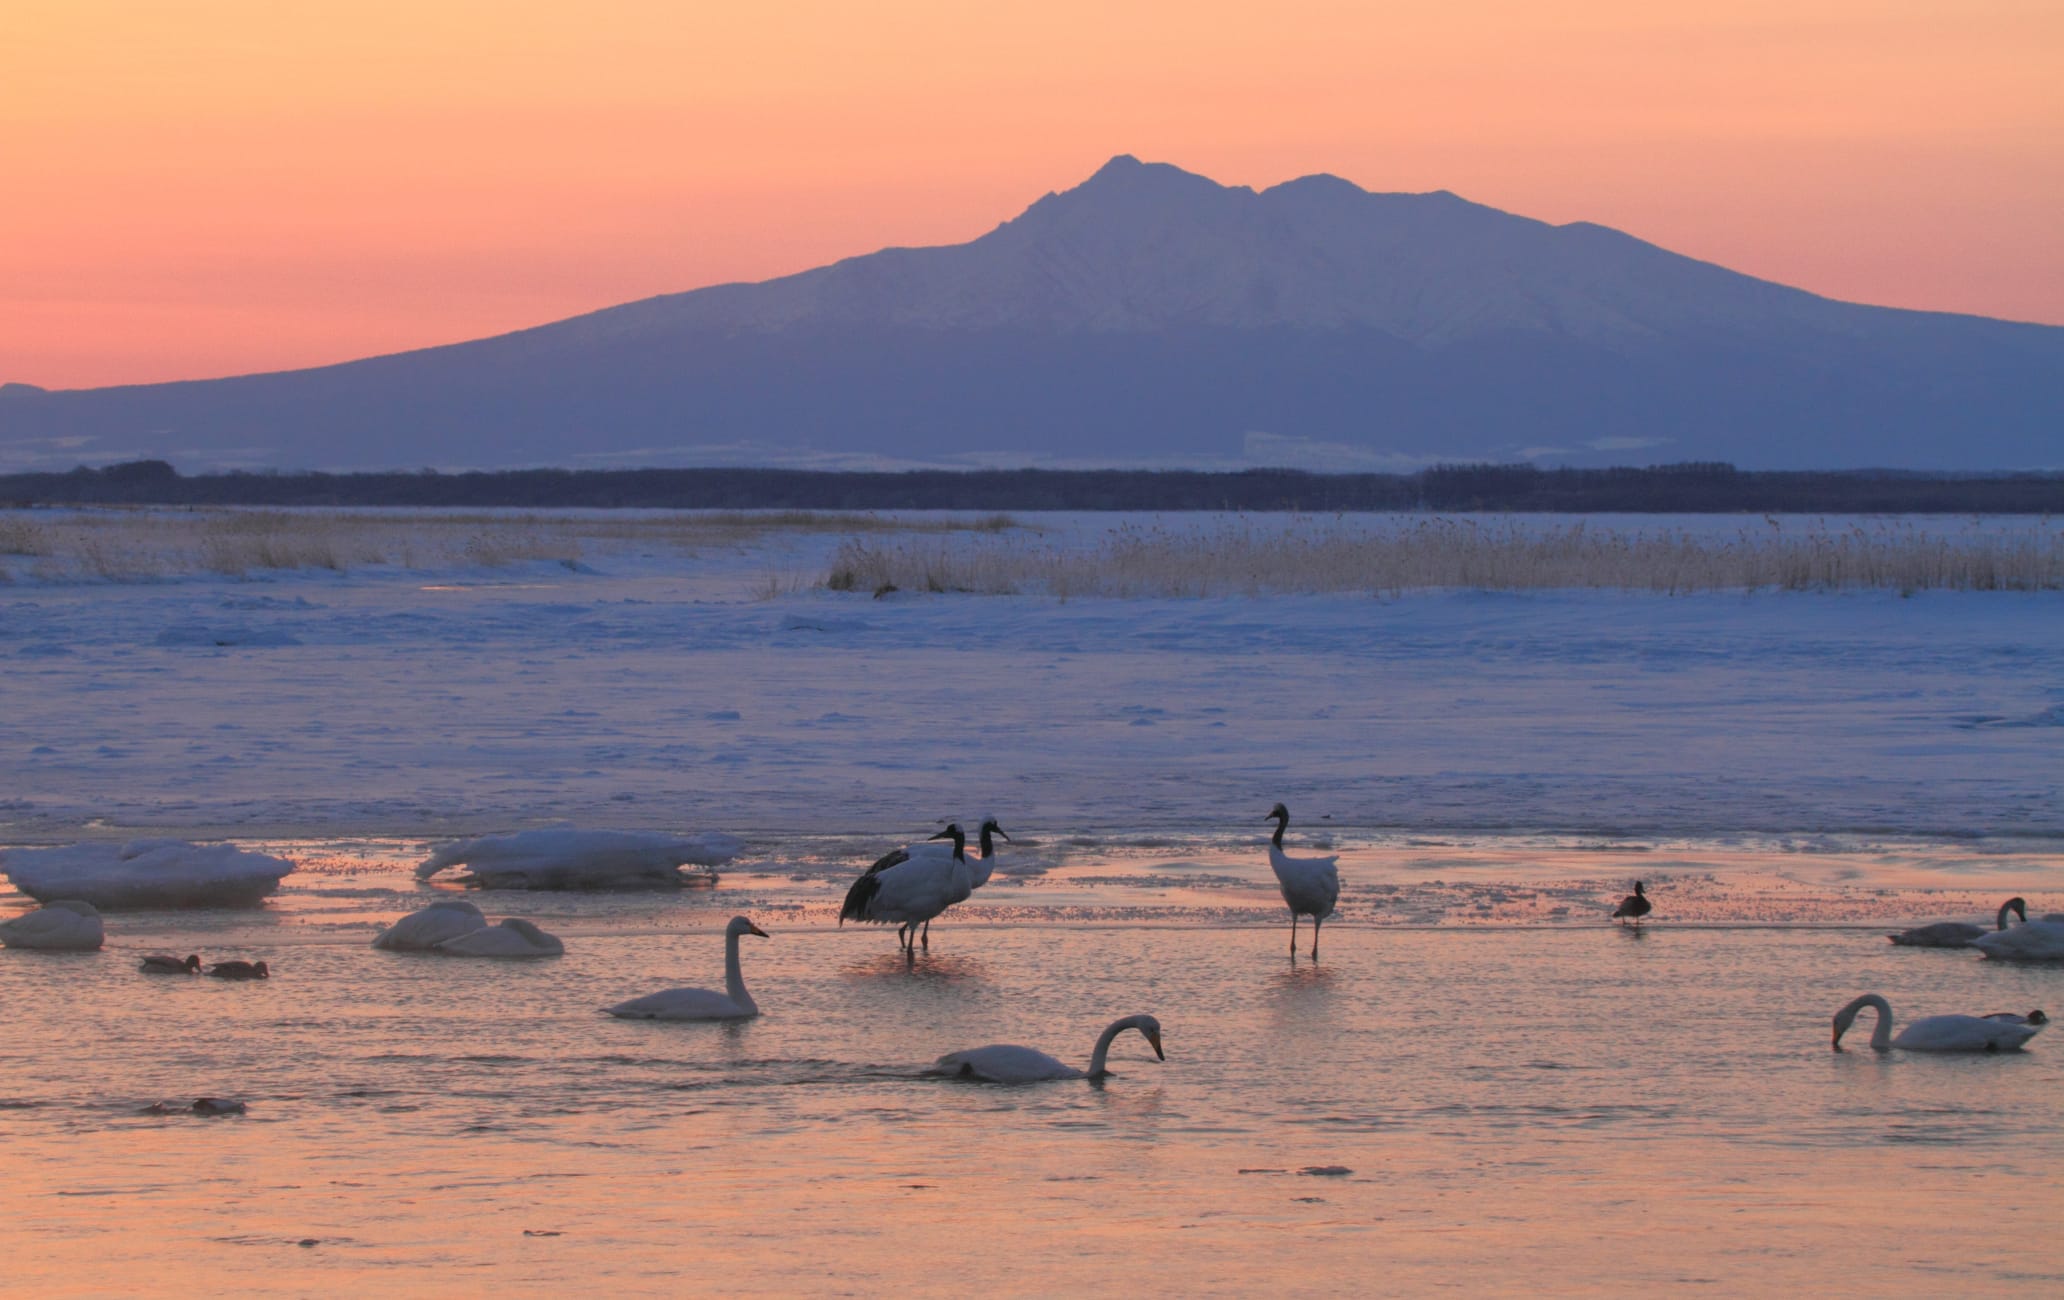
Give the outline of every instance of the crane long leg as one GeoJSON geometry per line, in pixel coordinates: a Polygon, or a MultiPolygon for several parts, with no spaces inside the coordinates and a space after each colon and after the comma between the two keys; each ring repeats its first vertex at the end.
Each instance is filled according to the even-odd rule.
{"type": "Polygon", "coordinates": [[[1318,957],[1318,938],[1321,918],[1315,916],[1314,922],[1313,939],[1313,944],[1311,952],[1312,957],[1316,961],[1318,957]]]}
{"type": "Polygon", "coordinates": [[[923,946],[928,952],[929,946],[929,919],[924,924],[923,928],[922,941],[923,946]]]}
{"type": "Polygon", "coordinates": [[[1296,950],[1297,913],[1293,910],[1292,917],[1292,933],[1290,939],[1290,953],[1294,957],[1296,950]]]}

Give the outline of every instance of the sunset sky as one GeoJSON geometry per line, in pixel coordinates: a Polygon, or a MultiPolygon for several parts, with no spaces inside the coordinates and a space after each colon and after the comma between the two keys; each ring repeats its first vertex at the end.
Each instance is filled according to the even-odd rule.
{"type": "Polygon", "coordinates": [[[0,378],[60,388],[190,378],[317,364],[496,333],[658,293],[784,274],[885,246],[964,242],[1123,151],[1256,188],[1325,170],[1375,190],[1439,190],[1549,221],[1595,220],[1691,255],[1844,299],[2064,324],[2064,4],[2054,0],[1472,0],[1392,6],[1331,0],[1046,3],[1011,8],[927,0],[773,0],[753,6],[653,0],[306,0],[12,0],[0,45],[0,378]]]}

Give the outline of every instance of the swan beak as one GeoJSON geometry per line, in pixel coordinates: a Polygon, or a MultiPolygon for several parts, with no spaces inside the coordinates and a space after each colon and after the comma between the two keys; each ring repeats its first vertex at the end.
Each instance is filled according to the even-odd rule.
{"type": "Polygon", "coordinates": [[[1840,1029],[1835,1029],[1832,1034],[1831,1049],[1836,1052],[1841,1052],[1840,1039],[1842,1035],[1840,1029]]]}
{"type": "Polygon", "coordinates": [[[761,929],[755,924],[750,924],[748,933],[764,938],[770,937],[765,931],[761,929]]]}
{"type": "Polygon", "coordinates": [[[1149,1031],[1146,1035],[1159,1060],[1165,1061],[1165,1056],[1159,1032],[1149,1031]]]}

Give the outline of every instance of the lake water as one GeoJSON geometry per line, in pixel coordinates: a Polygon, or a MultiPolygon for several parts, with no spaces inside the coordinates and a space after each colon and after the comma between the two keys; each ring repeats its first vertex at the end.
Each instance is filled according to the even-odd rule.
{"type": "Polygon", "coordinates": [[[1342,919],[1325,928],[1320,962],[1290,957],[1256,829],[1253,838],[1047,843],[933,928],[931,950],[906,964],[888,930],[835,926],[835,906],[863,848],[831,839],[757,842],[715,888],[664,893],[472,895],[491,916],[528,915],[568,941],[564,958],[519,965],[390,954],[366,946],[378,926],[439,896],[407,875],[420,844],[361,842],[281,845],[306,864],[264,910],[113,915],[101,954],[0,953],[8,1031],[0,1058],[0,1237],[11,1290],[46,1295],[152,1292],[1047,1293],[1088,1288],[1195,1294],[1584,1289],[1709,1282],[1724,1290],[1923,1291],[1972,1286],[2057,1294],[2064,1041],[1990,1058],[1907,1057],[1828,1048],[1828,1017],[1856,992],[1881,991],[1901,1015],[2064,1008],[2064,972],[1887,945],[1888,924],[1991,912],[2005,888],[2060,911],[2047,845],[1348,839],[1342,919]],[[1008,1040],[1081,1060],[1104,1023],[1137,1010],[1162,1020],[1165,1064],[1134,1034],[1117,1041],[1110,1080],[1000,1089],[921,1076],[940,1052],[1008,1040]],[[600,1006],[675,983],[721,986],[722,923],[742,911],[773,935],[745,941],[744,975],[765,1014],[736,1026],[615,1021],[600,1006]],[[266,958],[277,974],[264,984],[141,976],[134,959],[145,951],[266,958]],[[1649,881],[1658,917],[1638,933],[1603,923],[1603,906],[1637,874],[1649,881]],[[249,1114],[217,1119],[140,1112],[207,1094],[245,1098],[249,1114]]]}

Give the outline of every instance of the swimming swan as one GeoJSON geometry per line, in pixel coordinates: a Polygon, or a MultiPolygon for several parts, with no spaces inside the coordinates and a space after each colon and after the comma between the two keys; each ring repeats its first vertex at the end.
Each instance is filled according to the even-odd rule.
{"type": "Polygon", "coordinates": [[[1290,818],[1286,806],[1280,802],[1275,804],[1267,818],[1278,822],[1269,847],[1270,863],[1278,881],[1281,894],[1292,913],[1291,955],[1295,956],[1297,919],[1301,915],[1313,915],[1314,925],[1311,955],[1315,960],[1318,954],[1318,932],[1323,919],[1335,911],[1340,887],[1337,867],[1338,855],[1319,858],[1297,858],[1285,854],[1281,843],[1290,818]]]}
{"type": "Polygon", "coordinates": [[[736,916],[728,923],[725,934],[726,993],[722,994],[704,988],[673,988],[640,997],[603,1009],[609,1014],[620,1018],[683,1021],[730,1020],[756,1017],[760,1012],[743,984],[739,958],[739,938],[747,933],[764,938],[768,935],[744,916],[736,916]]]}
{"type": "Polygon", "coordinates": [[[0,947],[53,951],[91,951],[101,949],[106,938],[100,913],[90,903],[74,900],[59,900],[0,924],[0,947]]]}
{"type": "Polygon", "coordinates": [[[1986,934],[2008,929],[2007,918],[2010,912],[2016,914],[2023,923],[2027,922],[2025,899],[2014,897],[2002,904],[1998,910],[1994,932],[1978,925],[1964,922],[1941,922],[1909,929],[1886,937],[1894,945],[1945,948],[1967,947],[1986,934]]]}
{"type": "Polygon", "coordinates": [[[1868,1045],[1879,1053],[1893,1048],[1924,1052],[1993,1052],[2018,1049],[2043,1028],[2047,1020],[2038,1013],[2020,1019],[1947,1014],[1916,1019],[1895,1038],[1891,1033],[1893,1011],[1884,998],[1874,993],[1862,995],[1845,1005],[1833,1018],[1832,1050],[1841,1051],[1840,1040],[1861,1010],[1868,1006],[1876,1011],[1875,1026],[1868,1045]]]}
{"type": "Polygon", "coordinates": [[[1068,1066],[1056,1058],[1032,1048],[1018,1045],[998,1044],[942,1055],[926,1073],[1000,1084],[1017,1084],[1066,1079],[1102,1079],[1110,1074],[1106,1067],[1107,1054],[1114,1040],[1126,1029],[1138,1029],[1151,1045],[1157,1058],[1165,1061],[1159,1021],[1151,1015],[1139,1014],[1118,1019],[1105,1028],[1095,1043],[1087,1071],[1068,1066]]]}

